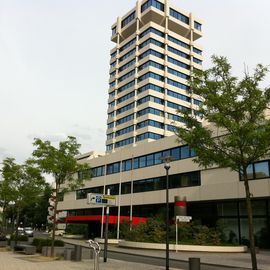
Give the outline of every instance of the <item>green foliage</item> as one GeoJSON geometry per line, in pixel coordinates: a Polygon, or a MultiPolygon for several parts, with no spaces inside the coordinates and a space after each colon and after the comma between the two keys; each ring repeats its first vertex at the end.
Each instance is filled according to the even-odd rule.
{"type": "MultiPolygon", "coordinates": [[[[147,223],[140,223],[137,225],[133,225],[132,230],[129,230],[129,224],[128,222],[121,224],[120,229],[121,240],[122,239],[129,241],[141,242],[160,243],[165,243],[166,231],[165,221],[156,217],[148,219],[147,223]]],[[[214,228],[208,228],[207,226],[199,225],[195,223],[191,223],[187,224],[178,224],[178,235],[179,243],[185,244],[206,245],[221,245],[221,234],[219,230],[214,228]]],[[[171,225],[169,232],[169,238],[170,242],[175,242],[175,225],[171,225]]]]}
{"type": "Polygon", "coordinates": [[[120,232],[121,237],[128,241],[145,242],[161,243],[165,242],[165,232],[166,230],[164,221],[163,220],[156,217],[157,218],[149,218],[146,223],[142,223],[142,222],[137,225],[133,225],[131,230],[129,230],[129,224],[127,223],[122,225],[120,232]]]}
{"type": "Polygon", "coordinates": [[[210,125],[203,125],[198,121],[198,117],[190,115],[186,112],[184,116],[187,128],[178,128],[178,132],[179,140],[186,143],[196,151],[198,157],[193,160],[205,167],[217,164],[221,167],[228,167],[243,174],[248,165],[265,157],[269,154],[270,148],[270,120],[265,117],[265,111],[270,101],[270,88],[261,89],[260,84],[266,76],[268,69],[258,64],[252,76],[246,72],[242,81],[231,75],[231,67],[226,58],[214,56],[212,59],[214,66],[208,70],[195,72],[191,85],[192,92],[201,96],[204,100],[204,105],[200,106],[199,112],[202,118],[207,121],[210,125]]]}
{"type": "MultiPolygon", "coordinates": [[[[245,186],[249,231],[249,236],[252,264],[253,270],[257,268],[251,199],[247,169],[249,165],[269,156],[270,150],[270,116],[266,117],[266,112],[270,103],[270,87],[262,88],[261,84],[268,72],[268,68],[261,65],[257,65],[252,75],[245,71],[243,80],[231,75],[231,66],[225,57],[212,56],[213,67],[205,71],[195,71],[190,84],[192,93],[200,96],[204,99],[204,103],[200,107],[198,114],[190,115],[189,112],[182,112],[186,126],[177,128],[177,134],[181,143],[186,143],[197,152],[197,157],[193,160],[201,166],[208,167],[214,166],[225,167],[240,173],[245,186]],[[198,121],[199,115],[208,125],[203,124],[198,121]]],[[[203,236],[200,236],[198,241],[203,241],[203,236]]]]}
{"type": "Polygon", "coordinates": [[[87,236],[88,230],[88,225],[86,224],[67,224],[67,226],[65,232],[66,234],[79,235],[87,236]]]}
{"type": "Polygon", "coordinates": [[[44,190],[45,182],[44,178],[41,174],[41,170],[37,167],[29,159],[22,165],[16,163],[13,158],[7,158],[3,160],[3,167],[1,171],[2,180],[0,183],[0,202],[3,207],[3,214],[5,219],[10,202],[14,203],[13,207],[16,211],[17,224],[19,224],[19,217],[22,211],[31,205],[35,203],[44,190]]]}
{"type": "Polygon", "coordinates": [[[14,240],[21,241],[28,241],[28,236],[26,235],[18,235],[17,238],[15,234],[12,234],[10,237],[10,241],[16,241],[14,240]]]}
{"type": "MultiPolygon", "coordinates": [[[[194,223],[188,223],[186,224],[179,224],[178,227],[178,235],[179,243],[187,244],[204,245],[219,245],[222,243],[221,238],[221,234],[219,230],[215,228],[208,228],[207,226],[201,225],[194,223]]],[[[171,236],[175,236],[175,232],[172,230],[175,230],[175,226],[171,226],[171,236]]]]}
{"type": "Polygon", "coordinates": [[[120,239],[126,239],[128,236],[130,232],[131,224],[131,222],[129,221],[124,221],[120,223],[120,230],[119,235],[120,233],[120,239]]]}
{"type": "Polygon", "coordinates": [[[44,189],[41,194],[37,196],[36,201],[32,203],[27,207],[23,209],[22,215],[24,218],[25,224],[33,224],[33,227],[36,227],[40,229],[42,228],[42,223],[44,226],[47,222],[47,218],[49,203],[49,198],[51,198],[52,194],[52,188],[49,183],[45,183],[44,189]]]}
{"type": "MultiPolygon", "coordinates": [[[[42,251],[42,247],[45,246],[51,246],[52,242],[52,239],[48,238],[34,238],[32,244],[33,245],[37,247],[37,252],[41,252],[42,251]]],[[[62,247],[64,246],[64,242],[61,240],[55,240],[54,242],[54,246],[62,247]]]]}
{"type": "Polygon", "coordinates": [[[7,239],[5,234],[0,231],[0,241],[6,241],[7,239]]]}
{"type": "MultiPolygon", "coordinates": [[[[55,181],[55,190],[54,213],[54,217],[57,212],[57,207],[59,198],[66,192],[74,190],[79,187],[83,186],[83,179],[91,179],[85,174],[83,174],[83,177],[77,177],[76,173],[80,171],[88,171],[90,175],[90,171],[87,164],[82,164],[78,163],[76,157],[79,153],[80,144],[78,144],[76,138],[69,136],[66,141],[63,141],[59,143],[58,147],[54,147],[50,141],[43,141],[40,139],[36,138],[33,143],[36,148],[33,152],[33,162],[37,164],[42,171],[53,176],[55,181]]],[[[55,236],[56,221],[54,218],[53,222],[52,245],[52,255],[53,251],[55,236]]]]}
{"type": "Polygon", "coordinates": [[[74,173],[81,171],[87,171],[89,165],[85,164],[78,164],[76,157],[79,153],[80,144],[78,144],[76,138],[69,136],[67,140],[60,142],[58,148],[53,146],[50,141],[43,141],[37,138],[35,139],[33,144],[36,148],[33,153],[34,162],[36,162],[44,173],[50,174],[54,177],[57,189],[64,184],[67,191],[76,189],[78,187],[83,185],[83,180],[87,178],[88,175],[78,178],[74,177],[74,173]]]}

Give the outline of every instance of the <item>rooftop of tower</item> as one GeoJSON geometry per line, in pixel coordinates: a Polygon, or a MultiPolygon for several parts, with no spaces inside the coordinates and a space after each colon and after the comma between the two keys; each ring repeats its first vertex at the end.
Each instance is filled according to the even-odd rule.
{"type": "Polygon", "coordinates": [[[202,37],[202,20],[196,17],[195,17],[193,13],[187,12],[173,5],[171,5],[169,0],[138,0],[135,7],[129,11],[121,17],[118,17],[116,22],[111,26],[112,32],[112,36],[111,40],[116,43],[117,37],[116,33],[121,33],[123,40],[136,30],[135,19],[138,18],[142,23],[146,23],[152,21],[160,25],[165,26],[164,16],[168,16],[170,23],[167,27],[171,30],[177,32],[183,36],[189,38],[190,30],[194,30],[194,35],[193,39],[194,41],[202,37]]]}

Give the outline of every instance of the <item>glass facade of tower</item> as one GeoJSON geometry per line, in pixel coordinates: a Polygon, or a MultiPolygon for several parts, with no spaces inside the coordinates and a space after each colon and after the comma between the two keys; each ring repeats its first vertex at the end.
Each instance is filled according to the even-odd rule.
{"type": "Polygon", "coordinates": [[[118,20],[112,27],[112,40],[117,45],[111,50],[109,90],[106,151],[111,151],[127,145],[134,145],[139,142],[156,140],[173,135],[176,125],[184,125],[181,115],[181,111],[188,111],[196,116],[196,111],[201,103],[200,97],[191,94],[189,85],[192,69],[202,69],[202,49],[194,43],[201,35],[202,25],[193,19],[192,15],[182,12],[170,7],[166,1],[147,0],[147,1],[137,2],[137,6],[126,15],[118,20]]]}

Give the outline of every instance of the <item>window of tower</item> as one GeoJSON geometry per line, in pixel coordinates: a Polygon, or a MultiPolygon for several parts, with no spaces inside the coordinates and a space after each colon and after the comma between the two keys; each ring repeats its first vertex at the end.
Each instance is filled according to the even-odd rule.
{"type": "Polygon", "coordinates": [[[118,148],[123,146],[128,145],[133,143],[133,137],[131,137],[117,142],[115,144],[115,148],[118,148]]]}
{"type": "Polygon", "coordinates": [[[168,62],[169,62],[177,66],[190,70],[190,65],[184,63],[180,61],[168,56],[168,62]]]}
{"type": "Polygon", "coordinates": [[[175,18],[187,24],[189,24],[189,17],[186,16],[182,14],[171,8],[170,9],[170,15],[175,18]]]}
{"type": "Polygon", "coordinates": [[[135,11],[122,20],[121,25],[122,28],[126,26],[128,24],[135,19],[135,11]]]}
{"type": "Polygon", "coordinates": [[[154,0],[149,0],[145,2],[141,7],[141,11],[142,13],[147,9],[152,6],[162,11],[164,11],[164,4],[159,2],[160,1],[154,0]]]}
{"type": "Polygon", "coordinates": [[[150,33],[153,33],[161,37],[164,37],[165,35],[164,33],[152,27],[149,27],[149,28],[140,34],[139,38],[141,38],[150,33]]]}
{"type": "Polygon", "coordinates": [[[194,25],[195,29],[200,30],[198,31],[202,31],[202,25],[199,23],[195,21],[194,20],[194,25]]]}

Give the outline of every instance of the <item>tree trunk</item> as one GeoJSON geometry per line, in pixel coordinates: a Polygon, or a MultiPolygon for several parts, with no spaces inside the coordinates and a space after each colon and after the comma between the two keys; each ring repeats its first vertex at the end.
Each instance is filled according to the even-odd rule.
{"type": "Polygon", "coordinates": [[[15,247],[17,245],[18,231],[19,223],[20,215],[19,206],[17,209],[16,221],[15,236],[15,247]]]}
{"type": "Polygon", "coordinates": [[[54,246],[55,238],[56,222],[57,224],[56,217],[57,213],[58,197],[58,193],[59,187],[56,183],[55,199],[54,209],[53,222],[52,235],[51,252],[51,257],[55,256],[54,255],[54,246]]]}
{"type": "Polygon", "coordinates": [[[246,204],[248,217],[249,235],[250,246],[250,250],[252,265],[252,270],[257,270],[257,263],[255,247],[254,229],[253,222],[253,216],[251,202],[251,197],[247,175],[247,170],[245,169],[243,173],[244,182],[245,186],[246,196],[246,204]]]}
{"type": "Polygon", "coordinates": [[[2,219],[3,229],[5,229],[6,234],[8,231],[8,221],[6,217],[6,203],[4,203],[3,206],[2,215],[2,219]]]}

